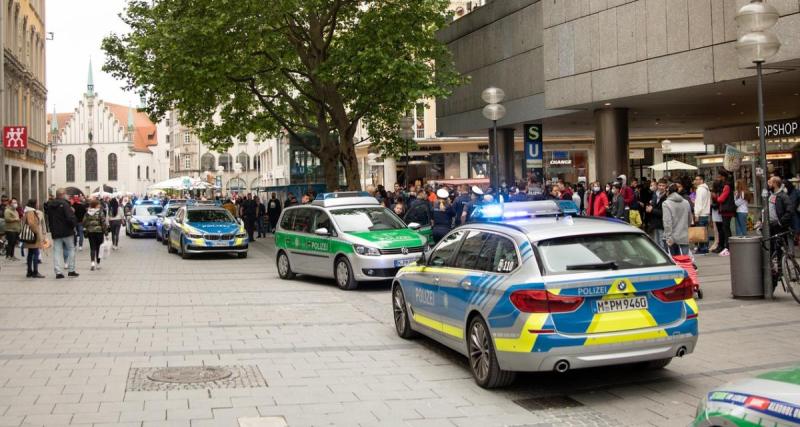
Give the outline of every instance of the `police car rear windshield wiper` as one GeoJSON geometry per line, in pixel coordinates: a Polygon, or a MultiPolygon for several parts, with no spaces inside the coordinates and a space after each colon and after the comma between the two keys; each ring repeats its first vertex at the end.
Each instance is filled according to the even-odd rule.
{"type": "Polygon", "coordinates": [[[616,270],[620,268],[615,261],[609,261],[609,262],[571,265],[566,266],[566,270],[570,271],[575,270],[616,270]]]}

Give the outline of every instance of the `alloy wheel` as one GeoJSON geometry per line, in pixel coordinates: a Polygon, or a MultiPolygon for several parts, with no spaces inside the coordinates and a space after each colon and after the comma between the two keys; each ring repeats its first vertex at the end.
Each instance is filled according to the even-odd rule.
{"type": "Polygon", "coordinates": [[[338,285],[342,288],[346,288],[348,286],[349,278],[349,270],[345,262],[346,261],[339,261],[336,268],[336,277],[338,285]]]}
{"type": "Polygon", "coordinates": [[[393,299],[393,305],[394,317],[396,328],[398,333],[402,335],[407,328],[406,321],[407,317],[406,312],[406,308],[404,299],[402,291],[399,285],[395,289],[393,299]]]}
{"type": "Polygon", "coordinates": [[[479,381],[485,381],[489,374],[491,353],[488,334],[482,322],[474,322],[470,332],[469,345],[469,354],[471,367],[475,375],[479,381]]]}

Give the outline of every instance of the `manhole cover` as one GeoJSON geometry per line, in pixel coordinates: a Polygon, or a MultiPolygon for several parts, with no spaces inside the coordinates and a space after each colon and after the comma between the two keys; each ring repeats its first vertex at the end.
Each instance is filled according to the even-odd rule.
{"type": "Polygon", "coordinates": [[[159,369],[147,374],[147,379],[158,382],[184,384],[203,383],[217,381],[226,379],[232,376],[233,372],[227,368],[203,366],[204,367],[171,367],[159,369]]]}
{"type": "Polygon", "coordinates": [[[583,404],[567,396],[548,396],[546,397],[533,398],[513,401],[515,403],[529,411],[533,411],[557,409],[574,408],[583,406],[583,404]]]}

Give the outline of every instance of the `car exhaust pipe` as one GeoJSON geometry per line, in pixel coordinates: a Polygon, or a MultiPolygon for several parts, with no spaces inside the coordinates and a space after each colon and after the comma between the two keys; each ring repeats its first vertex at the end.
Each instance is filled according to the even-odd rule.
{"type": "Polygon", "coordinates": [[[564,360],[559,360],[554,366],[554,371],[558,373],[565,373],[570,369],[570,365],[568,361],[564,360]]]}
{"type": "Polygon", "coordinates": [[[686,355],[687,353],[687,348],[684,346],[683,346],[679,348],[676,354],[677,357],[682,357],[686,355]]]}

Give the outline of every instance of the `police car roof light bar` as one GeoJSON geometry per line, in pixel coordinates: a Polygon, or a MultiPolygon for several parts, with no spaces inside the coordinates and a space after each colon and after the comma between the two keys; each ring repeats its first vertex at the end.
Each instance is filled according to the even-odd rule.
{"type": "Polygon", "coordinates": [[[497,204],[493,204],[478,206],[472,216],[478,221],[499,221],[511,219],[531,218],[553,216],[559,216],[564,214],[557,203],[553,201],[534,201],[532,202],[518,202],[497,204]]]}
{"type": "Polygon", "coordinates": [[[368,197],[370,196],[368,192],[360,191],[351,191],[347,192],[342,192],[322,193],[318,195],[315,200],[324,200],[340,198],[351,197],[368,197]]]}

